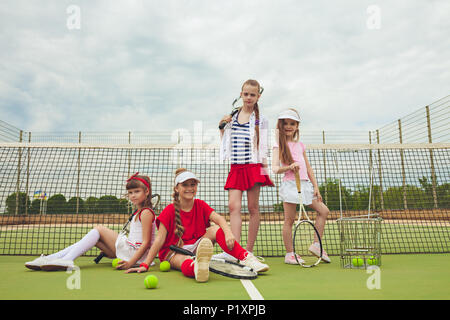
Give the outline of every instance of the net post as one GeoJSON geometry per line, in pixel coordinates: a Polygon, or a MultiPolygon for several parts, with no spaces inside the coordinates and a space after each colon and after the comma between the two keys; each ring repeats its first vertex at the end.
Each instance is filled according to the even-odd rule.
{"type": "MultiPolygon", "coordinates": [[[[429,150],[430,158],[431,173],[432,183],[432,191],[434,204],[434,208],[438,208],[437,196],[436,189],[436,178],[434,162],[433,151],[432,149],[429,150]]],[[[428,141],[431,145],[432,141],[431,124],[429,106],[426,106],[427,130],[428,128],[428,141]]]]}

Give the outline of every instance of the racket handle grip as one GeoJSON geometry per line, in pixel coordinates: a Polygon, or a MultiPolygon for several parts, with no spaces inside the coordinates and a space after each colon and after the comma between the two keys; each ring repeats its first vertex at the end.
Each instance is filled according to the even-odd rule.
{"type": "Polygon", "coordinates": [[[97,265],[101,259],[105,256],[107,255],[103,252],[101,252],[94,260],[94,261],[97,265]]]}
{"type": "Polygon", "coordinates": [[[295,171],[295,177],[297,189],[300,194],[301,191],[301,187],[300,176],[298,171],[295,171]]]}

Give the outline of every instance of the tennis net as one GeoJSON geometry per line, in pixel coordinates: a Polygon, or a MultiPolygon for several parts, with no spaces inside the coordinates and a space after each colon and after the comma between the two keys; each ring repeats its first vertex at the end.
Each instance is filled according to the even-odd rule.
{"type": "MultiPolygon", "coordinates": [[[[205,201],[229,221],[228,194],[223,188],[229,171],[229,163],[219,161],[218,146],[140,145],[103,145],[2,142],[0,146],[0,255],[30,255],[47,254],[63,248],[77,241],[93,226],[101,224],[119,231],[132,209],[125,197],[125,180],[136,171],[151,177],[153,192],[161,195],[161,203],[157,210],[157,214],[171,201],[175,168],[184,167],[196,173],[201,181],[197,197],[205,201]]],[[[323,199],[330,210],[325,230],[324,247],[330,255],[338,255],[340,246],[337,218],[367,215],[370,195],[371,212],[377,212],[383,219],[381,249],[383,253],[437,253],[450,252],[450,208],[450,168],[449,143],[421,144],[358,144],[336,145],[316,144],[307,146],[307,156],[314,170],[323,199]],[[342,186],[339,193],[339,178],[342,186]],[[370,191],[371,175],[373,184],[370,191]]],[[[269,165],[268,171],[276,187],[262,187],[259,201],[261,221],[254,254],[265,256],[283,256],[285,252],[282,237],[283,219],[283,206],[278,192],[282,176],[273,174],[269,165]]],[[[241,242],[245,246],[248,228],[248,210],[245,192],[242,207],[243,224],[241,242]]],[[[99,250],[93,249],[85,255],[96,255],[99,250]]],[[[310,216],[313,220],[316,214],[312,211],[310,216]]]]}

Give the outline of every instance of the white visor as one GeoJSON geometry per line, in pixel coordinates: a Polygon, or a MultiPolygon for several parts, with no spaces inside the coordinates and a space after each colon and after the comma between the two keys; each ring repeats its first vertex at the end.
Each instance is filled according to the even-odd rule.
{"type": "Polygon", "coordinates": [[[290,119],[294,120],[298,122],[300,122],[300,119],[298,115],[295,111],[288,109],[283,111],[279,114],[278,119],[290,119]]]}
{"type": "Polygon", "coordinates": [[[182,183],[190,179],[194,179],[199,182],[201,181],[193,174],[194,173],[188,171],[184,171],[175,178],[175,185],[182,183]]]}

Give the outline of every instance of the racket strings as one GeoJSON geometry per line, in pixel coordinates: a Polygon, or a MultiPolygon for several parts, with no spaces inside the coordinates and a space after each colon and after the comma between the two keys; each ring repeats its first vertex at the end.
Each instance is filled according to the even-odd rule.
{"type": "Polygon", "coordinates": [[[224,261],[218,260],[211,260],[210,263],[210,270],[213,272],[218,272],[218,273],[231,275],[245,277],[253,277],[255,276],[255,272],[250,269],[249,267],[237,265],[237,264],[228,263],[224,261]]]}
{"type": "Polygon", "coordinates": [[[294,248],[294,252],[300,256],[303,261],[299,261],[306,266],[310,266],[315,265],[318,261],[321,254],[321,249],[320,242],[318,242],[318,235],[312,223],[307,221],[301,221],[296,227],[294,234],[294,239],[293,244],[294,248]]]}

